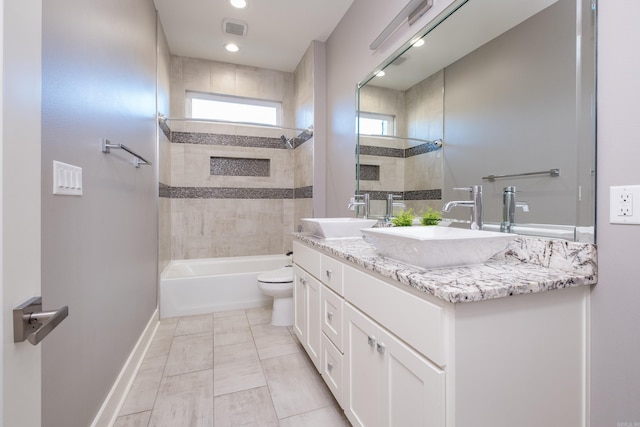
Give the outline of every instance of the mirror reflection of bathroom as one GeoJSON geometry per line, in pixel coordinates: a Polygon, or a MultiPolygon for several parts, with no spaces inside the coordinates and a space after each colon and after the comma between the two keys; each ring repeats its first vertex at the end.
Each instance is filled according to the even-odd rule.
{"type": "MultiPolygon", "coordinates": [[[[462,2],[460,8],[441,23],[424,31],[424,36],[403,47],[362,80],[358,92],[359,158],[355,161],[359,174],[357,185],[360,193],[371,193],[371,212],[378,218],[390,211],[384,199],[391,193],[403,196],[405,206],[419,212],[429,206],[441,210],[445,201],[470,199],[468,194],[454,189],[483,185],[485,228],[498,231],[505,220],[503,207],[506,188],[515,189],[516,206],[527,204],[528,209],[516,209],[513,232],[584,241],[594,241],[595,205],[595,119],[592,114],[595,95],[595,31],[589,2],[581,0],[535,1],[501,4],[502,14],[498,17],[480,2],[462,2]],[[416,152],[414,147],[442,139],[442,147],[416,152]]],[[[453,209],[444,215],[453,220],[453,226],[469,227],[469,209],[453,209]]]]}

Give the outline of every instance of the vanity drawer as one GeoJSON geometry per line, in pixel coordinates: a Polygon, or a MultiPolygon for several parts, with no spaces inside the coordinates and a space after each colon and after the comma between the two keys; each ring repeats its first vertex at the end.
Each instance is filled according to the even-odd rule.
{"type": "Polygon", "coordinates": [[[321,254],[318,252],[298,242],[294,241],[293,244],[293,259],[295,263],[320,280],[321,274],[321,254]]]}
{"type": "Polygon", "coordinates": [[[390,284],[349,266],[344,266],[344,295],[346,300],[358,308],[401,339],[440,366],[444,366],[446,362],[445,357],[444,332],[445,314],[443,308],[390,284]]]}
{"type": "Polygon", "coordinates": [[[323,254],[321,257],[321,281],[340,295],[343,295],[343,264],[339,261],[323,254]]]}
{"type": "Polygon", "coordinates": [[[321,375],[330,390],[341,408],[343,407],[342,397],[343,383],[343,356],[333,344],[326,335],[322,334],[322,346],[321,369],[321,375]]]}
{"type": "Polygon", "coordinates": [[[321,300],[322,330],[325,334],[342,353],[343,349],[343,299],[327,287],[327,286],[322,285],[321,300]]]}

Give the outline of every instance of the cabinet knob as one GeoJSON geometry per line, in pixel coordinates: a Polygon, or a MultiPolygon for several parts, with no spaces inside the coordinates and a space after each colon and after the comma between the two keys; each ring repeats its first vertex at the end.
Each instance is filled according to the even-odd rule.
{"type": "Polygon", "coordinates": [[[330,373],[332,371],[334,367],[332,363],[327,363],[327,369],[330,373]]]}
{"type": "Polygon", "coordinates": [[[369,335],[368,338],[368,344],[373,347],[375,346],[376,342],[376,337],[373,335],[369,335]]]}
{"type": "Polygon", "coordinates": [[[327,312],[327,318],[330,322],[331,321],[334,314],[333,312],[327,312]]]}
{"type": "Polygon", "coordinates": [[[376,345],[376,349],[378,353],[383,354],[385,353],[386,347],[383,343],[377,342],[376,345]]]}
{"type": "Polygon", "coordinates": [[[306,285],[306,280],[304,278],[300,277],[299,280],[302,285],[306,285]]]}
{"type": "Polygon", "coordinates": [[[332,274],[332,270],[327,269],[326,272],[326,276],[329,278],[331,278],[332,274]]]}

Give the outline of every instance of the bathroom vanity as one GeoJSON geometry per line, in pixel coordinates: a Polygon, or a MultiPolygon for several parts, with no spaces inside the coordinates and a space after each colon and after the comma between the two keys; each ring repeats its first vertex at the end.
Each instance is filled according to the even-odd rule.
{"type": "Polygon", "coordinates": [[[481,265],[432,269],[422,269],[381,257],[365,239],[322,239],[298,233],[294,242],[294,264],[295,333],[353,426],[514,427],[585,426],[587,417],[588,313],[589,285],[596,283],[596,251],[594,245],[519,236],[503,251],[481,265]]]}

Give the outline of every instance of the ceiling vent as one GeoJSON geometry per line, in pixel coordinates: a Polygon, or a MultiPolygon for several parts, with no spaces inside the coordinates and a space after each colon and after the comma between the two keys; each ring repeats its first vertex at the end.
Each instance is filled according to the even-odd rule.
{"type": "Polygon", "coordinates": [[[231,35],[244,37],[247,33],[248,25],[246,22],[238,20],[231,19],[226,17],[223,21],[223,32],[231,35]]]}

